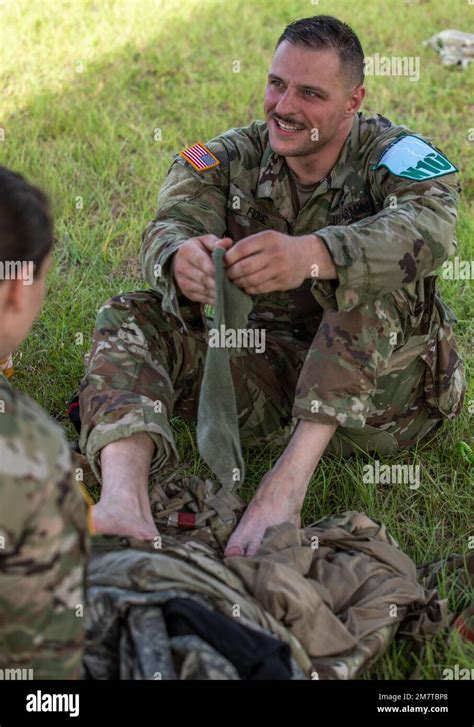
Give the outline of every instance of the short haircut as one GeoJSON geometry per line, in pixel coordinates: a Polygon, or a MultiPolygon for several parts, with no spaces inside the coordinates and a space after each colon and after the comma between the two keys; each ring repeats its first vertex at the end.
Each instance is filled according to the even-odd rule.
{"type": "Polygon", "coordinates": [[[364,54],[360,41],[351,27],[334,17],[325,15],[312,16],[294,21],[287,26],[277,42],[275,50],[284,40],[294,45],[305,46],[310,49],[317,50],[333,50],[338,54],[342,72],[349,88],[364,83],[364,54]]]}
{"type": "Polygon", "coordinates": [[[34,266],[34,271],[38,271],[53,246],[53,222],[48,198],[43,191],[26,181],[23,176],[4,167],[0,166],[0,262],[15,261],[31,261],[34,266]]]}

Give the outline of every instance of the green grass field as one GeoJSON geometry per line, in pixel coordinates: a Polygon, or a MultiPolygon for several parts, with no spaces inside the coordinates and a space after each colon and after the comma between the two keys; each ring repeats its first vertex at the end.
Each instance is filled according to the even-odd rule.
{"type": "MultiPolygon", "coordinates": [[[[16,355],[14,384],[39,401],[46,410],[63,422],[72,438],[72,429],[66,421],[65,404],[80,380],[97,309],[111,294],[143,287],[138,261],[141,233],[154,214],[157,194],[174,153],[199,139],[210,139],[228,128],[246,125],[256,118],[262,118],[265,81],[275,41],[289,21],[320,13],[332,14],[353,25],[368,56],[377,52],[388,56],[420,56],[421,78],[417,83],[406,77],[367,77],[364,113],[380,113],[431,138],[459,168],[463,193],[458,228],[459,254],[462,259],[474,259],[473,129],[474,63],[467,71],[442,66],[439,56],[421,41],[446,28],[473,31],[474,7],[465,0],[332,2],[313,3],[302,0],[222,0],[131,0],[127,1],[33,0],[0,2],[2,127],[5,137],[0,143],[0,163],[20,172],[51,194],[56,218],[55,263],[49,277],[47,301],[32,333],[16,355]],[[241,60],[241,73],[233,73],[232,61],[241,60]],[[156,141],[155,129],[161,129],[161,141],[156,141]]],[[[413,452],[400,454],[386,461],[422,464],[422,486],[416,491],[403,486],[365,485],[362,481],[363,458],[347,461],[325,457],[311,483],[304,509],[304,525],[332,512],[355,509],[384,521],[403,549],[418,563],[468,551],[473,509],[471,464],[462,455],[462,441],[472,444],[474,393],[471,385],[463,415],[413,452]]],[[[410,654],[406,644],[396,640],[366,678],[405,679],[417,665],[420,678],[440,679],[443,667],[472,666],[474,651],[454,637],[449,645],[443,634],[428,644],[421,655],[410,654]]],[[[471,381],[473,334],[473,281],[440,281],[442,292],[458,317],[457,337],[465,358],[467,380],[471,381]]],[[[244,496],[248,501],[263,475],[277,459],[282,449],[271,447],[248,459],[244,496]]],[[[193,473],[210,474],[196,452],[192,425],[173,419],[180,453],[191,462],[193,473]]],[[[454,609],[459,598],[442,576],[439,587],[454,609]]]]}

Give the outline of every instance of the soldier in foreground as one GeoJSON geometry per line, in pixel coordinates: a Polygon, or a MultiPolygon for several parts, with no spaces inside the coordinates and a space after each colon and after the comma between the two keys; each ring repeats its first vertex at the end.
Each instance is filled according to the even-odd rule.
{"type": "Polygon", "coordinates": [[[198,142],[176,155],[159,195],[157,216],[144,233],[142,251],[143,274],[153,289],[114,297],[99,311],[88,369],[81,386],[80,405],[82,425],[80,443],[102,485],[102,497],[93,512],[95,530],[152,539],[156,534],[146,484],[165,465],[179,461],[169,419],[173,414],[195,419],[206,346],[203,306],[216,302],[212,253],[216,245],[224,246],[227,277],[255,299],[248,326],[266,331],[266,353],[248,352],[232,361],[242,446],[259,446],[270,441],[287,443],[286,450],[261,482],[224,554],[253,556],[267,527],[288,520],[298,523],[307,486],[324,451],[347,455],[357,449],[384,454],[416,444],[445,420],[460,414],[464,392],[463,369],[452,334],[453,315],[436,292],[434,272],[456,249],[455,229],[459,191],[455,167],[441,152],[412,131],[379,115],[367,119],[359,110],[364,97],[364,55],[359,40],[348,26],[326,15],[292,22],[280,37],[273,56],[264,99],[265,120],[230,130],[204,143],[198,142]]]}
{"type": "MultiPolygon", "coordinates": [[[[0,372],[0,666],[2,678],[55,679],[79,678],[83,643],[84,571],[87,551],[85,506],[79,490],[73,481],[70,451],[61,429],[31,400],[13,388],[4,375],[0,372]]],[[[52,223],[45,195],[18,175],[0,166],[0,358],[5,357],[23,341],[41,308],[53,242],[52,223]]]]}

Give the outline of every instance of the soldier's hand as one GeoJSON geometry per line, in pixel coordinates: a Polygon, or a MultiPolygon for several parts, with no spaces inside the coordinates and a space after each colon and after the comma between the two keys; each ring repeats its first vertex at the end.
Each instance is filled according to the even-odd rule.
{"type": "Polygon", "coordinates": [[[232,244],[232,239],[227,237],[219,238],[212,233],[187,239],[173,255],[172,268],[173,276],[181,292],[192,301],[215,305],[215,267],[212,258],[212,251],[218,246],[228,249],[232,244]]]}
{"type": "Polygon", "coordinates": [[[253,234],[238,241],[224,254],[224,261],[227,277],[250,295],[299,288],[306,278],[317,277],[323,279],[337,279],[337,272],[332,257],[322,239],[313,234],[298,236],[292,236],[273,230],[269,230],[253,234]]]}
{"type": "Polygon", "coordinates": [[[240,239],[224,256],[227,277],[248,294],[268,293],[281,290],[289,290],[299,287],[304,281],[307,264],[306,255],[306,247],[299,244],[299,239],[274,230],[268,230],[240,239]]]}

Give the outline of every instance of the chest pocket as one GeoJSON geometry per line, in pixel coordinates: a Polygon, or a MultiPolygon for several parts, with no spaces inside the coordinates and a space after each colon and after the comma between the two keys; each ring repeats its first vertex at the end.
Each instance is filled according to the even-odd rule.
{"type": "MultiPolygon", "coordinates": [[[[232,184],[227,202],[226,219],[227,230],[226,234],[231,237],[236,241],[243,238],[256,233],[272,229],[282,232],[288,233],[288,227],[285,219],[264,207],[259,199],[258,205],[255,200],[250,200],[239,188],[232,184]]],[[[270,202],[267,199],[266,206],[270,202]]]]}

